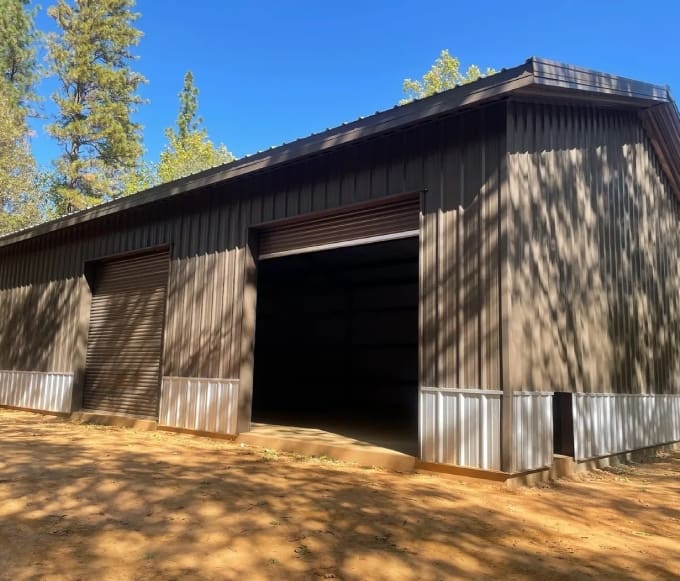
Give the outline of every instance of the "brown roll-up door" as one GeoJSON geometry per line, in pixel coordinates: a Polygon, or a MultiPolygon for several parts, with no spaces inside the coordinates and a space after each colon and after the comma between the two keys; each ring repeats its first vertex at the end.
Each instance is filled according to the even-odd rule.
{"type": "Polygon", "coordinates": [[[98,264],[95,271],[88,340],[83,407],[92,410],[157,418],[160,383],[160,366],[165,314],[166,292],[168,272],[168,254],[163,252],[131,257],[98,264]]]}
{"type": "Polygon", "coordinates": [[[262,259],[364,243],[418,234],[420,202],[418,194],[333,212],[310,216],[264,227],[259,232],[259,258],[262,259]]]}

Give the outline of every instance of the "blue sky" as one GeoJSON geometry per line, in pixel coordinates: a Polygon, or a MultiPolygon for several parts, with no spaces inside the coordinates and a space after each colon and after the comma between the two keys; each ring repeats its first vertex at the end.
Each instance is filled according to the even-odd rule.
{"type": "MultiPolygon", "coordinates": [[[[212,140],[223,143],[239,157],[393,106],[400,99],[403,78],[423,75],[442,49],[448,48],[466,66],[473,63],[498,69],[519,64],[530,56],[540,56],[646,81],[670,85],[677,99],[680,94],[680,3],[673,0],[650,2],[620,0],[464,2],[369,1],[220,1],[138,0],[137,10],[143,15],[136,24],[144,33],[134,67],[149,79],[139,92],[150,102],[142,107],[135,118],[144,126],[144,142],[148,160],[156,160],[165,142],[163,129],[174,124],[184,72],[192,69],[199,91],[199,111],[212,140]]],[[[45,119],[34,123],[33,150],[40,164],[47,165],[60,153],[44,132],[45,119]]],[[[53,111],[49,97],[55,82],[46,79],[38,89],[46,98],[43,109],[47,116],[53,111]]],[[[52,25],[43,8],[36,22],[45,31],[52,25]]]]}

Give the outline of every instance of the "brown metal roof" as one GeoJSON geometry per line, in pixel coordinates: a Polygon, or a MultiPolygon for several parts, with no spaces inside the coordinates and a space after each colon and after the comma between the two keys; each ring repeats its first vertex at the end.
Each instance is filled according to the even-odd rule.
{"type": "Polygon", "coordinates": [[[625,104],[644,111],[645,126],[652,132],[651,137],[676,192],[680,198],[680,118],[667,86],[656,85],[533,57],[520,65],[468,84],[360,119],[214,168],[125,197],[121,198],[38,225],[0,237],[0,247],[6,246],[84,222],[220,183],[236,177],[271,168],[331,149],[471,106],[499,99],[512,94],[528,95],[545,93],[625,104]]]}

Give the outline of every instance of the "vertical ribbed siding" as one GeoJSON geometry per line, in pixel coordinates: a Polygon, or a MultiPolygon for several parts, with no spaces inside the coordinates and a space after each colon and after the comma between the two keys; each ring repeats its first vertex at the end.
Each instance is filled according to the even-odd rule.
{"type": "Polygon", "coordinates": [[[508,159],[510,218],[509,268],[511,297],[509,373],[511,387],[551,391],[661,393],[680,390],[676,380],[680,367],[680,253],[679,203],[670,191],[650,143],[635,113],[579,106],[510,103],[508,111],[508,159]]]}
{"type": "MultiPolygon", "coordinates": [[[[82,293],[88,289],[83,268],[86,261],[167,243],[158,209],[152,213],[148,209],[131,212],[123,222],[121,215],[47,235],[0,250],[0,308],[3,315],[0,319],[0,368],[33,371],[69,372],[84,366],[84,351],[76,346],[83,344],[82,336],[78,341],[77,333],[82,333],[81,308],[82,293]]],[[[172,216],[164,216],[163,220],[173,220],[172,216]]]]}
{"type": "Polygon", "coordinates": [[[516,392],[512,394],[513,414],[513,472],[520,472],[550,466],[553,462],[553,418],[552,393],[546,392],[516,392]]]}
{"type": "Polygon", "coordinates": [[[84,367],[83,328],[88,328],[79,318],[82,293],[88,293],[83,266],[85,262],[165,245],[171,249],[162,371],[164,376],[238,378],[249,342],[242,343],[244,276],[248,255],[248,228],[266,222],[410,192],[423,191],[421,225],[421,319],[420,362],[421,386],[500,389],[500,332],[499,281],[500,261],[497,246],[499,198],[499,167],[505,122],[504,104],[431,122],[330,152],[302,162],[231,181],[174,199],[166,200],[44,236],[0,251],[0,307],[10,316],[0,319],[0,368],[68,372],[84,367]]]}
{"type": "Polygon", "coordinates": [[[574,423],[574,437],[575,459],[580,460],[619,453],[656,445],[680,441],[680,394],[574,394],[572,400],[574,423]]]}
{"type": "Polygon", "coordinates": [[[502,392],[493,390],[470,390],[431,388],[422,388],[420,398],[420,457],[423,461],[440,463],[492,470],[499,470],[501,466],[500,454],[501,404],[502,392]]]}
{"type": "Polygon", "coordinates": [[[10,371],[0,370],[0,405],[43,411],[63,413],[71,413],[73,382],[73,374],[65,373],[49,373],[18,371],[10,371]]]}
{"type": "Polygon", "coordinates": [[[432,139],[437,146],[425,160],[427,192],[421,235],[421,283],[422,335],[421,384],[447,388],[501,389],[500,298],[500,259],[498,234],[500,223],[500,162],[504,140],[504,110],[493,108],[453,118],[442,123],[432,139]]]}
{"type": "Polygon", "coordinates": [[[63,253],[59,252],[61,235],[56,241],[39,240],[33,245],[38,247],[38,251],[30,254],[5,251],[0,255],[0,353],[0,369],[65,372],[71,370],[71,356],[79,294],[79,286],[75,273],[64,275],[58,271],[62,269],[71,270],[77,252],[65,247],[63,253]]]}
{"type": "Polygon", "coordinates": [[[237,434],[238,404],[238,380],[208,379],[196,378],[164,377],[162,384],[159,419],[159,425],[189,430],[233,435],[237,434]]]}

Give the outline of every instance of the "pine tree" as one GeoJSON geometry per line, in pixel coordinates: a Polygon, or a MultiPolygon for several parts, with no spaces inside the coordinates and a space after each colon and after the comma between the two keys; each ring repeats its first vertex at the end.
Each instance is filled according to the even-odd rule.
{"type": "Polygon", "coordinates": [[[202,171],[206,169],[232,161],[234,157],[223,144],[216,146],[210,140],[201,118],[197,116],[198,108],[198,90],[194,84],[193,74],[189,71],[185,74],[183,89],[178,95],[180,104],[176,125],[176,129],[168,128],[165,132],[168,142],[161,154],[157,170],[158,182],[164,183],[202,171]]]}
{"type": "Polygon", "coordinates": [[[36,61],[34,17],[35,9],[29,9],[28,0],[0,0],[0,234],[28,226],[40,220],[40,197],[36,182],[35,162],[30,150],[29,133],[26,118],[31,112],[31,105],[35,98],[35,84],[38,78],[36,61]]]}
{"type": "Polygon", "coordinates": [[[0,235],[21,228],[37,223],[40,218],[39,204],[37,195],[35,165],[29,146],[27,129],[22,110],[16,106],[15,93],[11,89],[11,85],[4,80],[0,80],[0,235]]]}
{"type": "Polygon", "coordinates": [[[29,0],[0,0],[0,74],[7,84],[5,90],[11,92],[5,96],[12,99],[23,109],[27,112],[30,103],[35,97],[34,90],[38,75],[35,43],[37,35],[34,25],[35,8],[29,10],[29,0]]]}
{"type": "Polygon", "coordinates": [[[133,26],[140,14],[132,12],[135,0],[58,0],[56,5],[49,7],[48,14],[57,22],[60,32],[47,37],[51,71],[59,79],[60,89],[52,96],[60,112],[48,129],[65,151],[56,162],[56,186],[52,194],[59,213],[85,208],[123,194],[127,174],[135,169],[142,152],[140,127],[131,117],[143,101],[136,92],[144,77],[132,70],[130,64],[134,57],[130,48],[137,46],[143,33],[133,26]]]}
{"type": "Polygon", "coordinates": [[[183,140],[187,138],[190,133],[200,131],[200,127],[203,122],[202,117],[197,117],[198,105],[198,89],[194,84],[193,74],[190,70],[185,73],[183,88],[178,95],[180,102],[180,107],[177,120],[177,130],[176,135],[172,129],[167,129],[166,134],[169,138],[175,135],[178,140],[183,140]]]}

